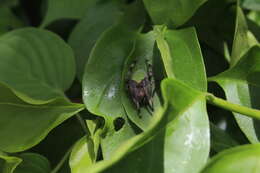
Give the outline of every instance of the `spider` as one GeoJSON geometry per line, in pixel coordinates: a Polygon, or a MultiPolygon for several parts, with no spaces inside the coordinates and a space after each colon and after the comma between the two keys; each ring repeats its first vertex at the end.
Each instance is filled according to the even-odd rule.
{"type": "MultiPolygon", "coordinates": [[[[144,75],[138,80],[130,79],[132,78],[127,79],[126,84],[127,89],[130,97],[135,105],[138,112],[138,116],[140,113],[140,108],[142,107],[146,107],[147,111],[150,113],[154,110],[153,103],[152,99],[154,94],[154,82],[153,78],[152,65],[148,63],[148,60],[146,60],[146,74],[144,75]]],[[[134,76],[133,75],[133,70],[136,64],[136,62],[134,62],[134,63],[130,65],[129,73],[131,73],[127,75],[130,77],[134,76]]]]}

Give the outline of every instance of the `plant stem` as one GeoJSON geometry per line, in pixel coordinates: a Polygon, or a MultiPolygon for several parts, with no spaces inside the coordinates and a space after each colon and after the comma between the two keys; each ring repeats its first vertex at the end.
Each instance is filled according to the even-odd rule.
{"type": "Polygon", "coordinates": [[[86,142],[89,154],[92,161],[93,162],[95,162],[95,150],[94,141],[92,140],[90,131],[86,123],[82,117],[81,118],[80,114],[76,114],[76,116],[83,129],[85,133],[86,138],[86,142]]]}
{"type": "Polygon", "coordinates": [[[211,94],[207,94],[206,97],[207,102],[213,105],[215,105],[219,107],[223,108],[230,111],[245,115],[249,117],[259,119],[260,121],[260,110],[250,108],[243,106],[237,104],[231,103],[223,99],[216,97],[215,96],[211,94]]]}
{"type": "Polygon", "coordinates": [[[72,149],[72,147],[70,147],[63,157],[56,166],[50,173],[57,173],[61,168],[68,158],[72,149]]]}

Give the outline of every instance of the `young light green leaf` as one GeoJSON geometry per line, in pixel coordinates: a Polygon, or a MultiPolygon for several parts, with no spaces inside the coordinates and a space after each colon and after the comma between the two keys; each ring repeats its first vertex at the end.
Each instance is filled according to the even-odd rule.
{"type": "Polygon", "coordinates": [[[77,75],[79,79],[82,79],[83,74],[85,65],[89,57],[91,51],[98,38],[106,29],[114,24],[119,18],[122,15],[120,7],[121,2],[120,4],[118,1],[111,0],[113,1],[106,1],[98,3],[94,6],[88,10],[86,14],[82,19],[76,26],[72,32],[69,38],[69,43],[73,49],[75,53],[76,60],[77,66],[77,75]]]}
{"type": "MultiPolygon", "coordinates": [[[[249,50],[241,59],[235,66],[224,72],[219,74],[215,77],[209,78],[209,81],[214,81],[218,83],[224,90],[228,101],[241,105],[254,108],[259,109],[260,80],[259,81],[258,77],[260,70],[260,62],[258,57],[260,56],[260,46],[255,46],[249,50]]],[[[234,113],[236,119],[241,129],[245,134],[250,141],[250,142],[254,143],[259,141],[259,130],[258,132],[259,122],[256,120],[251,119],[253,118],[246,117],[237,113],[234,113]]]]}
{"type": "MultiPolygon", "coordinates": [[[[167,162],[166,163],[170,165],[179,172],[183,173],[190,172],[193,168],[193,171],[198,172],[201,167],[205,164],[209,153],[209,124],[205,104],[205,99],[192,106],[176,120],[176,124],[166,128],[167,134],[165,137],[165,154],[167,162]],[[195,171],[193,165],[197,165],[195,171]],[[167,154],[169,149],[171,154],[167,154]],[[201,147],[194,147],[199,146],[201,147]]],[[[166,72],[168,77],[175,78],[186,83],[189,86],[200,91],[206,92],[207,85],[205,71],[202,57],[198,41],[195,30],[193,28],[189,28],[181,30],[168,30],[159,26],[154,29],[157,34],[157,43],[161,53],[166,72]]],[[[171,168],[166,170],[170,172],[171,168]]]]}
{"type": "MultiPolygon", "coordinates": [[[[88,138],[91,138],[93,142],[93,144],[95,145],[91,146],[95,153],[95,158],[92,158],[91,154],[89,150],[89,144],[87,143],[88,141],[86,136],[82,137],[74,146],[71,153],[69,161],[69,165],[72,173],[81,173],[91,165],[94,164],[97,158],[99,146],[100,144],[100,135],[101,129],[100,129],[96,131],[88,138]]],[[[90,121],[88,121],[88,126],[90,123],[90,121]]]]}
{"type": "Polygon", "coordinates": [[[231,149],[225,150],[217,155],[211,159],[204,169],[200,172],[203,173],[219,173],[217,172],[226,173],[238,173],[236,172],[243,173],[249,173],[257,172],[260,168],[259,164],[260,160],[260,144],[253,144],[249,145],[239,146],[231,149]]]}
{"type": "Polygon", "coordinates": [[[83,109],[84,109],[84,105],[78,104],[73,104],[64,99],[59,99],[53,100],[45,104],[39,105],[35,105],[29,104],[17,97],[11,89],[1,84],[0,87],[1,94],[0,97],[0,107],[1,111],[0,124],[1,129],[0,132],[0,150],[7,152],[16,152],[23,151],[30,148],[38,143],[54,128],[60,124],[64,121],[83,109]]]}
{"type": "Polygon", "coordinates": [[[166,24],[171,26],[172,24],[175,28],[185,23],[196,11],[201,5],[207,1],[208,0],[195,0],[191,1],[187,0],[164,0],[160,1],[148,0],[143,0],[143,1],[148,12],[152,19],[155,24],[166,24]]]}
{"type": "Polygon", "coordinates": [[[72,173],[79,173],[83,171],[80,171],[86,167],[88,167],[92,164],[93,164],[91,157],[89,154],[88,148],[86,143],[87,141],[85,136],[81,138],[74,146],[71,153],[69,163],[71,170],[72,173]]]}
{"type": "Polygon", "coordinates": [[[20,154],[19,157],[20,159],[21,157],[22,161],[17,167],[14,172],[15,173],[49,173],[51,170],[50,164],[48,160],[43,156],[39,154],[33,153],[22,153],[24,154],[20,154]]]}
{"type": "Polygon", "coordinates": [[[0,37],[0,82],[4,83],[30,98],[32,100],[27,99],[28,102],[35,103],[44,102],[57,97],[64,97],[64,91],[70,87],[75,75],[75,63],[72,50],[69,46],[56,35],[48,31],[32,28],[24,28],[26,29],[21,29],[10,32],[0,37]]]}
{"type": "Polygon", "coordinates": [[[22,161],[23,160],[17,157],[11,156],[10,156],[5,153],[0,151],[0,169],[1,173],[13,173],[16,168],[22,161]]]}
{"type": "Polygon", "coordinates": [[[44,18],[41,24],[41,27],[45,27],[51,23],[59,19],[79,19],[85,15],[89,7],[96,2],[98,1],[96,0],[52,0],[48,0],[47,3],[47,10],[44,18]]]}

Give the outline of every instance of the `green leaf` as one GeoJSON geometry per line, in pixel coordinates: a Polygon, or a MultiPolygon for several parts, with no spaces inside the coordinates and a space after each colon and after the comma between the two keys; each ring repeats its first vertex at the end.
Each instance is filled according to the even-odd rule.
{"type": "MultiPolygon", "coordinates": [[[[101,130],[98,130],[96,133],[91,136],[92,139],[94,143],[94,146],[89,146],[88,141],[86,136],[83,137],[75,144],[73,148],[70,156],[69,163],[71,170],[72,173],[80,173],[84,172],[83,170],[87,169],[90,165],[94,164],[96,159],[97,159],[97,155],[99,147],[100,141],[100,134],[101,130]],[[92,159],[91,153],[89,151],[89,147],[94,147],[94,149],[92,148],[90,148],[94,150],[95,158],[92,159]]],[[[88,124],[89,126],[89,123],[88,124]]]]}
{"type": "Polygon", "coordinates": [[[49,161],[43,156],[35,153],[24,153],[19,155],[19,156],[23,161],[17,167],[14,172],[15,173],[49,173],[51,170],[49,161]]]}
{"type": "Polygon", "coordinates": [[[260,24],[260,12],[256,11],[250,11],[247,15],[248,19],[252,20],[254,22],[259,26],[260,24]]]}
{"type": "Polygon", "coordinates": [[[224,151],[213,157],[201,173],[219,173],[217,172],[226,173],[238,173],[236,172],[242,173],[246,173],[250,172],[251,173],[256,172],[260,169],[259,165],[260,159],[259,154],[260,156],[260,145],[258,144],[253,144],[249,145],[246,145],[237,147],[227,150],[224,151]]]}
{"type": "Polygon", "coordinates": [[[122,103],[122,97],[125,97],[125,71],[127,59],[133,52],[136,38],[140,28],[144,21],[143,5],[137,0],[128,10],[117,25],[107,29],[98,40],[91,52],[90,57],[86,65],[83,80],[83,99],[87,109],[94,114],[104,117],[105,121],[104,136],[101,142],[102,149],[104,158],[107,159],[113,155],[116,148],[124,141],[135,135],[134,131],[130,125],[126,116],[125,108],[122,103]],[[114,122],[118,118],[123,118],[125,123],[119,131],[115,131],[114,122]]]}
{"type": "Polygon", "coordinates": [[[78,173],[82,172],[82,169],[86,168],[84,167],[89,167],[92,163],[92,161],[88,151],[88,148],[86,142],[87,141],[85,136],[84,136],[76,143],[72,150],[70,157],[69,163],[71,170],[72,173],[78,173]]]}
{"type": "Polygon", "coordinates": [[[230,135],[223,130],[211,123],[210,125],[211,135],[211,148],[216,152],[222,151],[222,150],[234,147],[235,146],[239,145],[239,143],[234,140],[230,135]]]}
{"type": "Polygon", "coordinates": [[[205,70],[202,56],[198,40],[196,34],[195,28],[190,28],[179,30],[168,30],[160,26],[154,28],[157,33],[157,44],[162,56],[162,58],[165,68],[168,77],[176,78],[181,80],[193,87],[201,91],[206,91],[207,86],[206,79],[205,70]]]}
{"type": "Polygon", "coordinates": [[[24,25],[23,23],[18,17],[14,15],[10,8],[5,7],[1,7],[1,3],[0,6],[0,19],[1,17],[0,24],[0,35],[1,35],[9,31],[10,30],[21,27],[24,25]]]}
{"type": "MultiPolygon", "coordinates": [[[[255,94],[258,95],[258,86],[251,83],[257,83],[256,77],[254,77],[257,73],[257,62],[256,57],[258,53],[258,47],[251,48],[255,43],[252,44],[249,39],[247,26],[244,15],[241,9],[237,6],[236,26],[234,39],[233,48],[231,56],[231,68],[220,74],[216,76],[209,79],[210,81],[214,81],[218,83],[224,90],[228,101],[245,106],[255,108],[259,108],[255,94]],[[244,59],[239,61],[242,57],[244,59]]],[[[257,121],[239,114],[235,113],[234,114],[237,122],[242,131],[243,131],[251,143],[258,142],[257,127],[257,121]]]]}
{"type": "Polygon", "coordinates": [[[236,23],[234,39],[233,44],[231,57],[230,61],[230,65],[233,66],[236,64],[243,55],[245,53],[246,53],[251,46],[250,45],[248,37],[248,28],[245,17],[242,10],[239,6],[237,6],[237,10],[236,23]]]}
{"type": "Polygon", "coordinates": [[[0,84],[0,89],[1,93],[0,98],[0,109],[2,113],[0,119],[0,125],[1,129],[0,134],[0,150],[8,152],[16,152],[23,151],[30,148],[38,143],[54,128],[60,124],[64,121],[83,109],[84,109],[84,106],[80,104],[74,104],[70,103],[64,99],[57,99],[41,105],[32,105],[25,102],[16,96],[12,90],[4,85],[0,84]]]}
{"type": "MultiPolygon", "coordinates": [[[[135,65],[133,69],[131,71],[128,67],[127,70],[126,78],[128,78],[139,82],[147,76],[148,64],[153,65],[153,55],[153,51],[155,44],[155,36],[154,32],[150,32],[146,34],[139,34],[136,41],[135,48],[134,52],[128,60],[130,61],[128,63],[130,67],[133,61],[135,65]]],[[[130,97],[128,93],[127,92],[127,96],[124,92],[123,95],[122,99],[123,105],[129,119],[133,122],[140,128],[145,131],[153,119],[152,113],[147,110],[147,108],[141,108],[139,113],[130,97]]],[[[153,99],[153,106],[155,110],[159,108],[161,106],[160,103],[158,95],[155,92],[153,99]]]]}
{"type": "MultiPolygon", "coordinates": [[[[241,105],[258,109],[260,108],[259,101],[260,82],[258,77],[260,70],[260,62],[258,57],[260,56],[260,46],[255,46],[249,50],[241,59],[235,66],[221,73],[214,77],[210,78],[209,77],[209,81],[214,81],[218,83],[224,90],[228,101],[241,105]]],[[[259,121],[253,119],[236,113],[234,113],[236,119],[241,129],[246,135],[250,142],[255,143],[259,141],[259,133],[258,129],[259,125],[259,121]]]]}
{"type": "MultiPolygon", "coordinates": [[[[165,79],[162,84],[162,89],[164,100],[164,107],[157,110],[154,114],[154,121],[152,121],[148,129],[142,133],[130,139],[121,145],[115,152],[115,153],[109,160],[101,161],[94,165],[90,167],[85,169],[84,172],[120,172],[122,171],[131,173],[134,170],[138,172],[145,172],[149,173],[156,172],[172,172],[170,171],[180,168],[173,163],[178,161],[178,158],[172,158],[170,161],[168,156],[176,153],[172,150],[174,146],[166,145],[167,149],[168,150],[164,150],[165,145],[164,140],[160,135],[162,134],[166,136],[172,132],[166,134],[165,129],[166,125],[173,127],[171,130],[175,130],[174,126],[177,125],[177,118],[183,114],[183,112],[189,111],[189,108],[194,106],[197,107],[197,104],[201,104],[201,100],[205,100],[204,93],[198,91],[193,89],[178,81],[173,79],[165,79]]],[[[197,162],[193,162],[193,165],[188,168],[194,172],[195,165],[198,166],[198,164],[196,163],[200,163],[200,156],[193,158],[199,161],[197,162]]],[[[201,147],[200,144],[192,143],[193,147],[197,149],[201,147]]],[[[177,164],[181,164],[180,167],[185,166],[180,162],[177,164]]],[[[195,168],[199,169],[199,167],[195,168]]]]}
{"type": "MultiPolygon", "coordinates": [[[[176,124],[166,128],[167,135],[165,137],[165,154],[167,162],[166,163],[173,166],[165,171],[170,171],[172,167],[180,172],[191,172],[191,170],[197,172],[206,162],[209,152],[209,124],[205,104],[206,106],[205,100],[201,100],[191,107],[176,120],[176,124]],[[194,165],[196,165],[197,170],[194,170],[194,165]],[[170,150],[173,153],[168,154],[170,150]]],[[[194,89],[205,92],[207,87],[205,71],[202,57],[198,41],[195,30],[193,28],[189,28],[180,30],[168,30],[159,26],[154,29],[157,33],[157,41],[158,47],[161,53],[166,72],[168,77],[175,78],[183,82],[194,89]]]]}
{"type": "Polygon", "coordinates": [[[10,156],[0,151],[0,169],[1,173],[13,173],[16,168],[22,161],[23,160],[17,157],[11,156],[10,156]]]}
{"type": "Polygon", "coordinates": [[[175,27],[177,27],[185,23],[196,11],[201,5],[207,1],[208,0],[195,0],[191,1],[187,0],[164,0],[160,1],[148,0],[143,0],[146,8],[154,23],[157,24],[164,24],[171,25],[175,27]]]}
{"type": "Polygon", "coordinates": [[[40,27],[45,27],[55,21],[61,19],[79,19],[83,17],[88,9],[93,4],[98,0],[95,0],[52,0],[48,0],[47,3],[47,10],[43,20],[40,27]]]}
{"type": "Polygon", "coordinates": [[[79,79],[82,79],[83,74],[85,65],[89,57],[91,51],[94,45],[99,37],[107,28],[111,26],[116,22],[117,22],[119,18],[122,14],[119,7],[120,3],[117,1],[111,0],[113,1],[107,1],[101,2],[97,4],[88,10],[87,13],[82,19],[76,26],[72,32],[69,38],[69,43],[73,49],[75,53],[76,57],[77,69],[77,75],[79,79]]]}
{"type": "Polygon", "coordinates": [[[242,7],[250,10],[254,10],[259,11],[260,9],[260,1],[258,0],[243,0],[242,5],[242,7]]]}
{"type": "Polygon", "coordinates": [[[70,87],[75,75],[75,64],[72,49],[56,35],[48,31],[32,28],[24,28],[26,29],[21,29],[10,32],[0,37],[0,82],[4,83],[11,87],[16,91],[23,94],[24,99],[32,103],[41,103],[57,97],[64,97],[64,91],[70,87]],[[25,98],[26,96],[30,98],[25,98]]]}

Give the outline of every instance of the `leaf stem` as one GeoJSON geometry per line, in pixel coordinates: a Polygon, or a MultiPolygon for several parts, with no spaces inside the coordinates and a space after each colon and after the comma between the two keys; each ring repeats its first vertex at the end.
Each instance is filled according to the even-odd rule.
{"type": "Polygon", "coordinates": [[[57,173],[61,168],[68,158],[70,154],[70,152],[71,152],[74,145],[71,146],[73,147],[70,147],[63,157],[56,166],[50,173],[57,173]]]}
{"type": "Polygon", "coordinates": [[[237,104],[231,103],[223,99],[217,97],[212,94],[207,93],[206,98],[207,102],[211,104],[225,109],[230,111],[245,115],[249,117],[259,119],[260,121],[260,110],[250,108],[243,106],[237,104]]]}
{"type": "Polygon", "coordinates": [[[90,131],[86,123],[82,117],[81,118],[80,114],[76,114],[76,116],[83,129],[85,133],[86,138],[86,142],[89,154],[92,161],[93,162],[95,162],[95,158],[97,158],[95,156],[94,141],[92,140],[90,131]]]}

